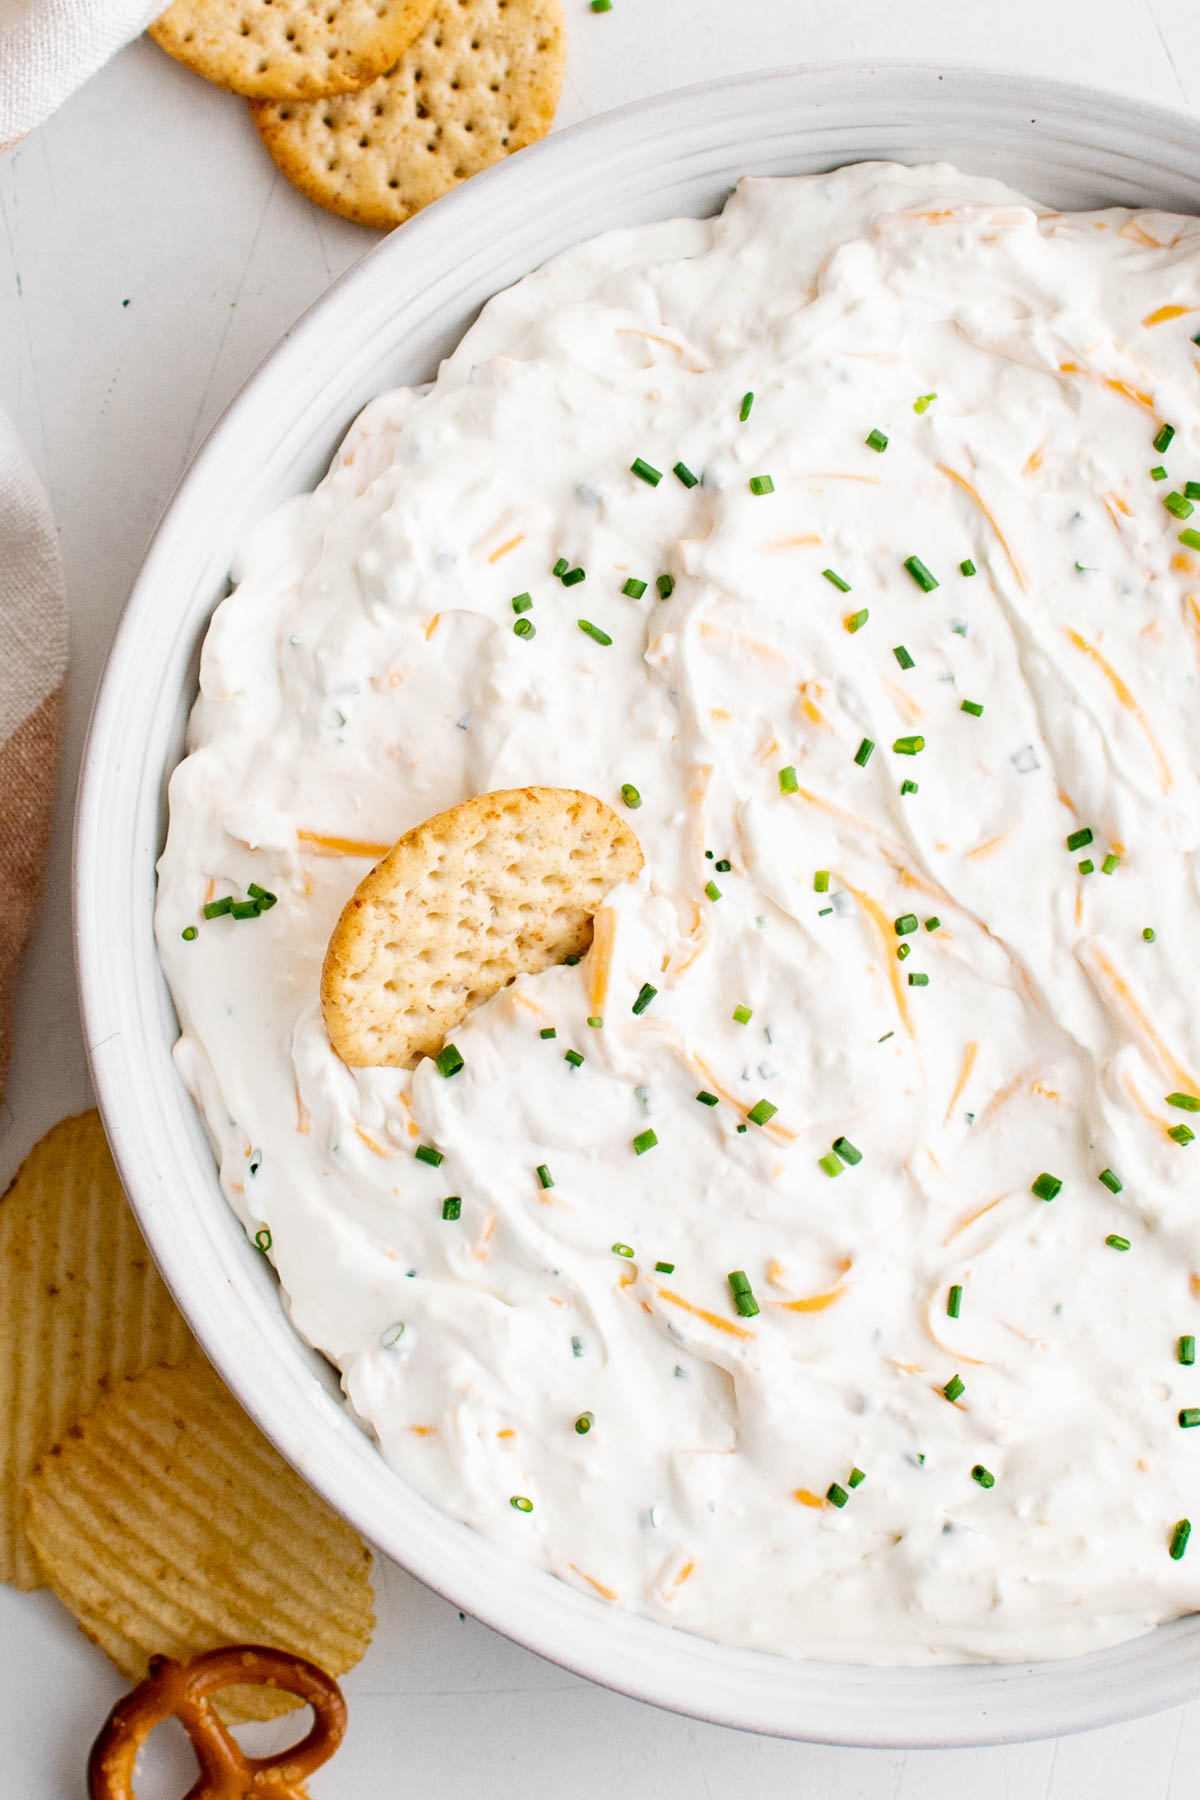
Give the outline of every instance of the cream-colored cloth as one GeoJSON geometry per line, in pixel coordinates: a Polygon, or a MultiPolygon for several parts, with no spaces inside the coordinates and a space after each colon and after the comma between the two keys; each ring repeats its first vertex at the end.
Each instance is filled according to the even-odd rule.
{"type": "Polygon", "coordinates": [[[42,887],[44,862],[50,827],[61,730],[66,653],[66,625],[61,564],[48,502],[7,418],[0,411],[0,1096],[4,1090],[11,1050],[11,1015],[16,967],[29,937],[42,887]]]}
{"type": "Polygon", "coordinates": [[[45,120],[75,90],[162,11],[165,0],[147,4],[147,0],[0,0],[0,150],[11,144],[45,120]]]}

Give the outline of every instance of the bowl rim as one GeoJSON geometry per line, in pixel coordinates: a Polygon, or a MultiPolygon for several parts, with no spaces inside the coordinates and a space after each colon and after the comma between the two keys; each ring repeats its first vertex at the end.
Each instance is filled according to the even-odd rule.
{"type": "MultiPolygon", "coordinates": [[[[163,1176],[139,1147],[127,1058],[147,1069],[164,1047],[140,1036],[132,1001],[113,1003],[113,933],[97,900],[108,803],[146,771],[122,753],[125,692],[136,681],[140,632],[168,579],[173,532],[285,361],[298,366],[325,335],[327,318],[379,283],[382,272],[403,259],[412,264],[519,184],[535,185],[538,172],[590,175],[648,124],[665,131],[684,126],[704,108],[736,108],[750,98],[794,96],[798,106],[832,85],[887,83],[929,100],[983,96],[1018,116],[1045,111],[1100,127],[1106,120],[1176,153],[1160,170],[1179,179],[1186,155],[1200,163],[1200,121],[1180,111],[1089,86],[975,66],[881,60],[804,64],[710,80],[633,102],[569,126],[466,182],[371,247],[293,325],[238,390],[183,473],[155,529],[100,675],[82,757],[76,804],[72,875],[74,946],[84,1038],[97,1099],[124,1186],[155,1261],[199,1344],[256,1424],[331,1506],[448,1601],[530,1650],[619,1693],[713,1723],[833,1745],[909,1748],[995,1744],[1088,1729],[1183,1703],[1200,1691],[1200,1642],[1190,1665],[1170,1652],[1174,1641],[1195,1637],[1184,1618],[1106,1651],[1053,1663],[944,1665],[921,1669],[794,1661],[726,1646],[603,1606],[470,1532],[540,1603],[560,1589],[541,1622],[530,1622],[534,1606],[515,1608],[472,1592],[460,1525],[445,1515],[436,1556],[399,1543],[389,1521],[364,1515],[350,1491],[311,1467],[310,1449],[267,1385],[259,1381],[208,1317],[203,1284],[177,1252],[153,1192],[163,1176]],[[866,1701],[852,1730],[824,1711],[837,1674],[892,1692],[892,1714],[877,1719],[866,1701]],[[788,1710],[776,1699],[757,1704],[748,1695],[757,1673],[780,1665],[825,1691],[788,1710]],[[1141,1685],[1118,1680],[1123,1652],[1153,1638],[1164,1650],[1141,1685]],[[621,1649],[650,1647],[641,1667],[622,1660],[621,1649]],[[124,1039],[120,1060],[105,1053],[115,1039],[124,1039]]],[[[228,1204],[214,1179],[211,1195],[224,1214],[228,1204]]]]}

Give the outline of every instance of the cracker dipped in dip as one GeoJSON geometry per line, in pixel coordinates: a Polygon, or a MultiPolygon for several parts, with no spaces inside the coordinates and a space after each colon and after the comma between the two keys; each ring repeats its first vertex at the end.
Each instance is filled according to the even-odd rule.
{"type": "Polygon", "coordinates": [[[491,302],[429,388],[383,395],[362,413],[322,483],[255,531],[207,636],[187,759],[174,774],[158,904],[160,950],[182,1021],[177,1065],[208,1121],[229,1202],[275,1263],[296,1329],[340,1368],[351,1407],[402,1476],[453,1516],[602,1600],[728,1642],[810,1657],[901,1664],[1059,1657],[1119,1641],[1200,1606],[1200,1554],[1186,1555],[1189,1514],[1200,1511],[1200,1215],[1198,945],[1200,533],[1187,523],[1200,488],[1200,222],[1148,212],[1062,216],[954,169],[865,165],[810,179],[743,182],[719,218],[620,231],[566,253],[491,302]],[[351,892],[402,831],[471,796],[535,782],[600,796],[637,832],[646,867],[610,895],[589,953],[508,986],[453,1030],[457,1059],[351,1069],[331,1049],[317,997],[327,940],[351,892]]]}

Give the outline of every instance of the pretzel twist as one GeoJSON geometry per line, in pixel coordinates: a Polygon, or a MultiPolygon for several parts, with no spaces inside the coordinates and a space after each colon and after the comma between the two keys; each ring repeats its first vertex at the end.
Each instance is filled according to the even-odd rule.
{"type": "Polygon", "coordinates": [[[346,1706],[337,1683],[312,1663],[290,1653],[262,1646],[243,1645],[217,1648],[180,1663],[164,1655],[151,1656],[148,1677],[115,1706],[95,1742],[88,1761],[88,1800],[134,1800],[133,1777],[137,1755],[154,1727],[171,1716],[178,1717],[191,1739],[201,1773],[184,1800],[307,1800],[301,1782],[334,1754],[346,1730],[346,1706]],[[233,1684],[265,1685],[285,1690],[312,1707],[315,1721],[305,1737],[289,1749],[261,1758],[247,1756],[213,1710],[208,1697],[233,1684]]]}

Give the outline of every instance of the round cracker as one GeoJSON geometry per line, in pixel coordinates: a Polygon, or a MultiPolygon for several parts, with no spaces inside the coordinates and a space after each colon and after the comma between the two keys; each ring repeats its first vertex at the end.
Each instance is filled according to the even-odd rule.
{"type": "Polygon", "coordinates": [[[255,98],[299,101],[358,90],[392,68],[428,22],[436,0],[178,0],[148,28],[151,36],[169,54],[215,84],[255,98]]]}
{"type": "Polygon", "coordinates": [[[251,104],[253,119],[279,170],[313,201],[360,224],[391,229],[466,178],[547,134],[561,89],[566,53],[561,0],[440,0],[430,20],[393,71],[359,92],[326,102],[251,104]]]}
{"type": "Polygon", "coordinates": [[[480,795],[421,824],[402,837],[351,896],[330,939],[320,984],[323,1014],[333,1047],[352,1066],[408,1067],[441,1048],[450,1029],[521,973],[535,973],[587,950],[592,940],[592,916],[614,885],[639,873],[644,860],[636,836],[605,802],[575,790],[533,787],[480,795]]]}
{"type": "MultiPolygon", "coordinates": [[[[370,1641],[374,1620],[369,1551],[358,1535],[309,1489],[252,1424],[206,1361],[196,1356],[176,1367],[155,1367],[117,1385],[41,1459],[25,1486],[25,1528],[55,1594],[132,1683],[144,1678],[151,1653],[165,1653],[181,1661],[224,1643],[263,1643],[310,1659],[336,1677],[359,1661],[370,1641]]],[[[260,1686],[223,1689],[218,1709],[229,1719],[271,1718],[300,1704],[294,1696],[260,1686]]]]}

